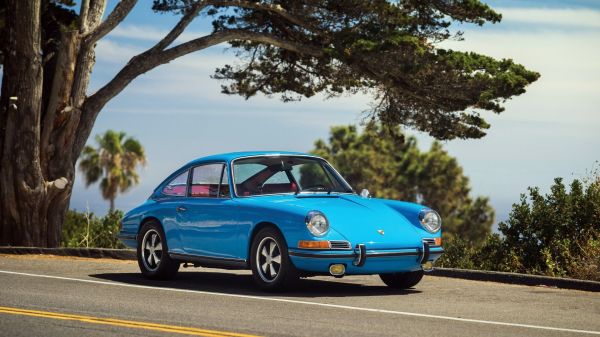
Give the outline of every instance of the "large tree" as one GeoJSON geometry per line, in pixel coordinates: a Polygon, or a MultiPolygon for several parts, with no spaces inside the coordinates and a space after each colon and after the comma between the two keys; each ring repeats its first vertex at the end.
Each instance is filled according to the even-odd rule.
{"type": "Polygon", "coordinates": [[[184,55],[228,41],[241,59],[241,65],[219,68],[213,77],[229,81],[223,88],[223,92],[249,97],[257,93],[280,94],[285,101],[322,92],[332,96],[363,91],[373,95],[372,117],[388,125],[403,124],[429,133],[441,139],[482,137],[488,125],[480,115],[482,111],[501,112],[504,100],[525,92],[525,87],[540,76],[509,60],[497,60],[483,55],[441,49],[438,42],[461,36],[448,30],[454,21],[478,24],[499,22],[502,16],[477,0],[330,1],[326,0],[269,1],[219,0],[154,0],[153,7],[156,12],[171,12],[180,16],[180,20],[166,36],[149,49],[134,57],[109,81],[93,94],[87,92],[96,43],[119,25],[135,6],[137,0],[121,0],[108,15],[104,16],[107,0],[82,0],[77,13],[69,12],[70,0],[7,0],[2,2],[5,24],[1,30],[3,73],[0,103],[0,244],[50,246],[59,245],[60,227],[69,203],[76,163],[98,115],[104,106],[138,76],[154,68],[184,55]],[[192,21],[199,18],[212,20],[214,29],[211,33],[179,44],[175,41],[192,21]],[[75,16],[74,20],[50,14],[56,7],[75,16]],[[58,23],[59,29],[50,30],[48,22],[58,23]]]}
{"type": "Polygon", "coordinates": [[[433,143],[428,151],[422,151],[418,148],[416,139],[412,136],[408,137],[403,134],[399,127],[384,127],[376,123],[369,123],[361,133],[355,126],[342,126],[332,127],[329,141],[317,140],[315,146],[314,153],[323,157],[332,163],[356,190],[366,188],[376,197],[416,202],[424,204],[438,211],[443,219],[443,233],[445,238],[458,237],[473,244],[481,244],[490,232],[494,216],[494,212],[487,197],[472,197],[468,178],[464,175],[463,170],[455,158],[449,155],[438,141],[433,143]]]}

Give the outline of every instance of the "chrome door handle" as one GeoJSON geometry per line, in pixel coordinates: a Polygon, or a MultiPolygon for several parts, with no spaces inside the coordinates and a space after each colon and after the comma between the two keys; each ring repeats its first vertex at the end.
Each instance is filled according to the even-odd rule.
{"type": "Polygon", "coordinates": [[[177,212],[183,212],[187,211],[187,208],[183,206],[178,206],[176,209],[177,212]]]}

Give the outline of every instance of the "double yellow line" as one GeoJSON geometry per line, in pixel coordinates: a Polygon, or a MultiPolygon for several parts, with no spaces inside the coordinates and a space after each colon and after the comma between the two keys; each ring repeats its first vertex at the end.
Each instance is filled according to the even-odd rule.
{"type": "Polygon", "coordinates": [[[66,320],[77,321],[94,324],[108,325],[122,327],[157,331],[190,335],[213,337],[256,337],[255,335],[243,334],[223,331],[202,329],[190,327],[186,327],[145,322],[96,317],[43,311],[22,309],[9,307],[4,307],[0,306],[0,313],[38,317],[62,320],[66,320]]]}

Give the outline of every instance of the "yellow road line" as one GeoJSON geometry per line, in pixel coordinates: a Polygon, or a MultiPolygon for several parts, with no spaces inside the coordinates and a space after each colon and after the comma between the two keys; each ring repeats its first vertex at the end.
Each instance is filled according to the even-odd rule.
{"type": "Polygon", "coordinates": [[[8,307],[4,307],[0,306],[0,313],[48,318],[53,319],[78,321],[87,323],[117,326],[121,327],[142,329],[181,334],[214,337],[257,337],[254,335],[245,334],[223,331],[202,329],[190,327],[186,327],[146,322],[134,321],[78,315],[34,310],[30,310],[8,307]]]}

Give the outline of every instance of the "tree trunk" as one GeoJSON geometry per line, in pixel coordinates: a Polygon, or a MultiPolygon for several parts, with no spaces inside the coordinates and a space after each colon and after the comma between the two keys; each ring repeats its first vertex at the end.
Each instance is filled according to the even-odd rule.
{"type": "Polygon", "coordinates": [[[7,5],[7,14],[8,42],[10,53],[6,53],[4,68],[1,103],[3,128],[1,138],[2,151],[0,171],[0,221],[2,236],[2,244],[33,245],[45,246],[56,245],[59,237],[48,225],[49,218],[57,218],[49,213],[49,199],[53,196],[42,176],[39,159],[40,117],[41,119],[43,74],[40,23],[40,0],[30,1],[9,1],[7,5]]]}
{"type": "MultiPolygon", "coordinates": [[[[79,108],[84,99],[94,58],[93,47],[82,42],[83,31],[64,31],[61,37],[61,45],[50,74],[44,74],[43,53],[41,42],[41,0],[8,0],[6,22],[8,42],[3,48],[5,57],[3,66],[2,91],[0,98],[0,245],[23,246],[56,247],[61,243],[61,228],[69,203],[77,158],[73,149],[75,135],[79,127],[81,112],[79,108]],[[51,82],[50,90],[43,91],[44,75],[50,76],[51,82]]],[[[101,22],[106,0],[92,0],[89,4],[86,29],[94,28],[101,22]]]]}

